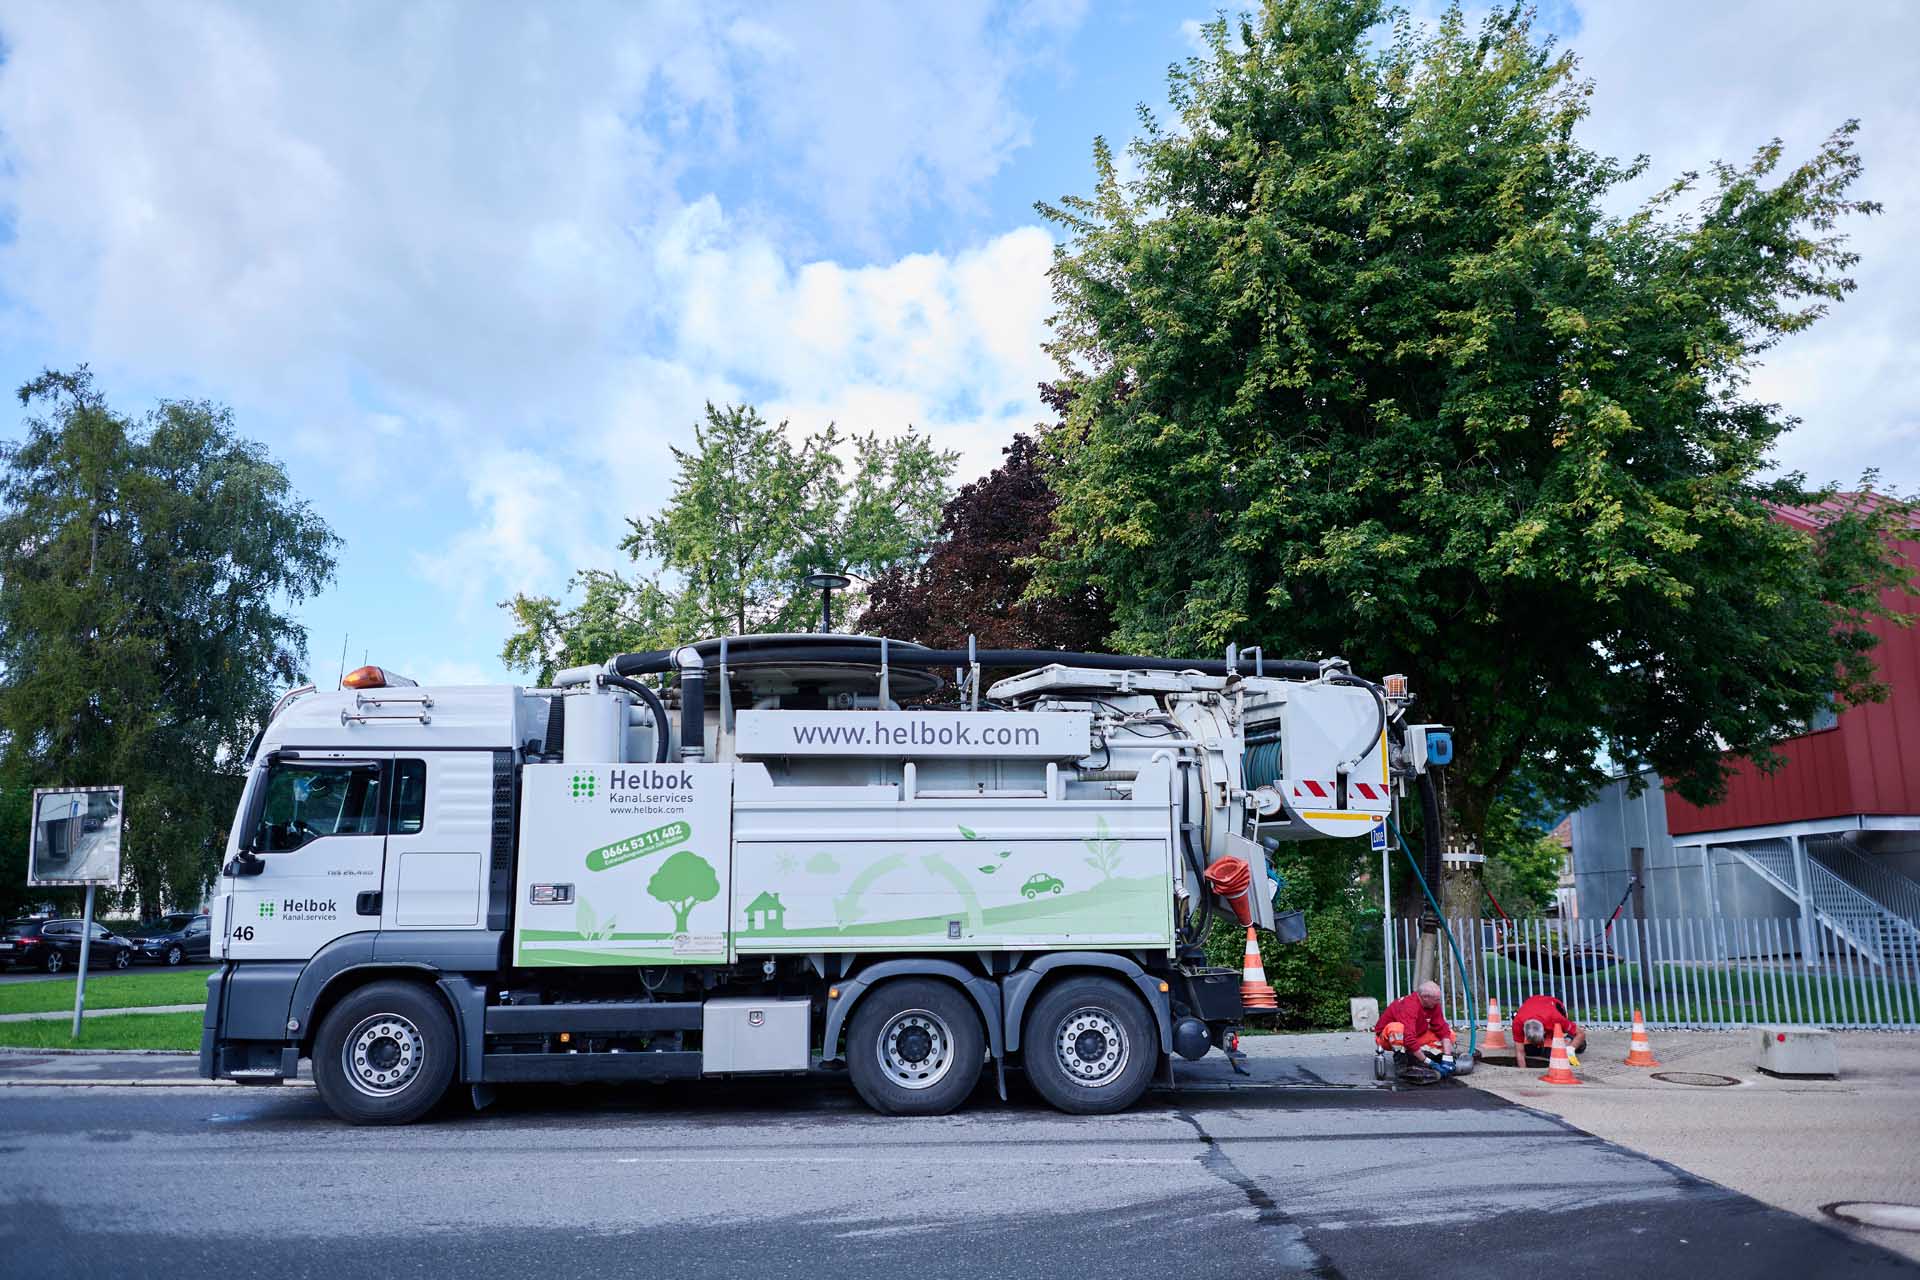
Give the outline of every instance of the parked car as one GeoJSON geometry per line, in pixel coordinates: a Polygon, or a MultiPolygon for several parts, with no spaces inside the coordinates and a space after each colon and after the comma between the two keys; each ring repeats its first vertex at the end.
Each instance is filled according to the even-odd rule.
{"type": "Polygon", "coordinates": [[[194,960],[210,959],[210,917],[194,913],[171,913],[142,928],[134,934],[136,960],[175,966],[194,960]]]}
{"type": "Polygon", "coordinates": [[[0,967],[13,968],[41,967],[44,963],[49,951],[40,934],[41,926],[47,922],[44,917],[9,919],[0,929],[0,967]]]}
{"type": "MultiPolygon", "coordinates": [[[[0,938],[0,959],[10,967],[39,968],[48,973],[63,973],[78,964],[84,922],[74,919],[22,920],[9,922],[4,936],[0,938]]],[[[132,964],[136,944],[94,923],[92,927],[90,965],[126,969],[132,964]]]]}

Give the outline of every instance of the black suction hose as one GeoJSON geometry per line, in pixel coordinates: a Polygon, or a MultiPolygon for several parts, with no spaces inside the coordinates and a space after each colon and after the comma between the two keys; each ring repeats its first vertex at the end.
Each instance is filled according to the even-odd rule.
{"type": "Polygon", "coordinates": [[[666,710],[662,701],[654,690],[640,682],[620,675],[605,675],[600,678],[603,684],[624,690],[639,696],[646,705],[653,720],[654,734],[654,763],[663,763],[667,760],[669,748],[669,722],[666,710]]]}
{"type": "MultiPolygon", "coordinates": [[[[1428,885],[1440,884],[1442,849],[1439,807],[1437,793],[1430,771],[1423,771],[1419,776],[1418,785],[1421,804],[1423,839],[1424,882],[1428,885]]],[[[1423,914],[1428,914],[1428,921],[1437,926],[1439,920],[1438,907],[1429,897],[1429,907],[1423,907],[1423,914]]]]}

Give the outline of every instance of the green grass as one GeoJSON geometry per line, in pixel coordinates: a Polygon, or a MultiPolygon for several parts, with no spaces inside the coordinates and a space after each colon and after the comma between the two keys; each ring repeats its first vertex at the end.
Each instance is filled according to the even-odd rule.
{"type": "MultiPolygon", "coordinates": [[[[205,1002],[208,972],[204,970],[164,970],[89,975],[86,1002],[89,1009],[128,1008],[205,1002]]],[[[40,981],[0,984],[0,1014],[70,1010],[74,1004],[75,978],[57,978],[40,981]]]]}
{"type": "Polygon", "coordinates": [[[0,1046],[34,1048],[136,1049],[198,1050],[201,1035],[202,1014],[191,1012],[161,1014],[131,1014],[85,1019],[80,1039],[70,1038],[71,1023],[66,1019],[0,1023],[0,1046]]]}

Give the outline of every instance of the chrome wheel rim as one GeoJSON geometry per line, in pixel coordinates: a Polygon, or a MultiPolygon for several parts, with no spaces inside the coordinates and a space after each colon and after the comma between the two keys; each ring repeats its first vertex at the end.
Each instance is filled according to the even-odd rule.
{"type": "Polygon", "coordinates": [[[1067,1078],[1082,1088],[1098,1088],[1109,1084],[1125,1070],[1130,1057],[1130,1045],[1125,1031],[1105,1009],[1089,1006],[1074,1010],[1061,1020],[1055,1040],[1058,1063],[1067,1078]]]}
{"type": "Polygon", "coordinates": [[[876,1055],[882,1071],[892,1083],[910,1090],[923,1090],[935,1086],[949,1074],[954,1062],[954,1037],[951,1029],[940,1015],[926,1009],[910,1009],[896,1014],[884,1027],[876,1045],[876,1055]]]}
{"type": "Polygon", "coordinates": [[[404,1089],[418,1076],[425,1059],[424,1040],[415,1024],[402,1015],[382,1013],[363,1018],[349,1033],[342,1047],[342,1064],[345,1075],[358,1091],[371,1097],[388,1097],[404,1089]]]}

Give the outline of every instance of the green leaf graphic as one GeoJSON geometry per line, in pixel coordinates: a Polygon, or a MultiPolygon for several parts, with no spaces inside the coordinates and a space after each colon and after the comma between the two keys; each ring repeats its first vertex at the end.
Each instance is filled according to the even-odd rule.
{"type": "Polygon", "coordinates": [[[1000,850],[996,855],[1002,859],[1009,859],[1012,855],[1012,850],[1000,850]]]}
{"type": "Polygon", "coordinates": [[[973,840],[978,839],[977,833],[964,825],[959,825],[958,829],[962,837],[967,840],[973,840]]]}
{"type": "Polygon", "coordinates": [[[987,874],[994,874],[998,869],[998,864],[982,864],[977,870],[987,874]]]}

